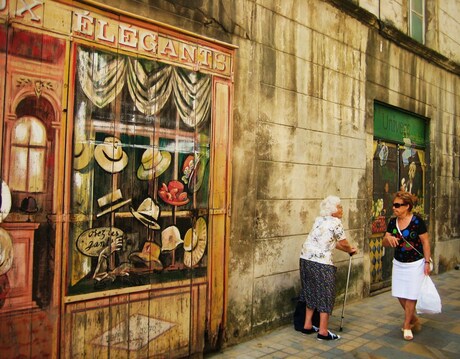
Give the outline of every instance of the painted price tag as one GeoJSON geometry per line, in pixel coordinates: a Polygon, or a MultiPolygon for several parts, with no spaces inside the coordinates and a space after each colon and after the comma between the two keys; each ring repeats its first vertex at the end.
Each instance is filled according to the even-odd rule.
{"type": "Polygon", "coordinates": [[[93,257],[98,257],[100,252],[106,247],[110,245],[111,241],[117,238],[125,236],[122,230],[115,227],[98,227],[96,228],[92,228],[81,233],[76,242],[77,249],[85,255],[93,257]]]}

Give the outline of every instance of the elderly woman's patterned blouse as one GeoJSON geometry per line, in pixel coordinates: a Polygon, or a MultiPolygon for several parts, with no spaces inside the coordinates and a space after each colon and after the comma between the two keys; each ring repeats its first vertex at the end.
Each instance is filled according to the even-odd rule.
{"type": "Polygon", "coordinates": [[[332,253],[336,246],[338,240],[346,239],[344,229],[341,221],[339,218],[331,216],[325,216],[323,217],[317,217],[312,229],[306,239],[301,250],[300,258],[320,263],[333,265],[333,258],[332,253]]]}

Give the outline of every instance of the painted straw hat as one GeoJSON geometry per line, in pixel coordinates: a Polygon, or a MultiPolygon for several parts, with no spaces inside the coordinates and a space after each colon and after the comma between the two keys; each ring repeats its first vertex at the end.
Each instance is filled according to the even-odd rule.
{"type": "Polygon", "coordinates": [[[9,271],[12,265],[14,256],[13,253],[13,246],[11,238],[9,234],[5,229],[0,227],[0,275],[2,275],[9,271]]]}
{"type": "Polygon", "coordinates": [[[131,212],[135,218],[139,220],[139,221],[150,229],[158,230],[161,229],[159,224],[157,223],[160,213],[160,208],[158,204],[151,198],[146,198],[138,207],[137,211],[131,206],[131,212]]]}
{"type": "Polygon", "coordinates": [[[115,137],[106,137],[103,143],[97,145],[94,151],[94,156],[98,164],[106,171],[110,173],[116,173],[121,171],[125,168],[128,163],[128,156],[123,150],[121,140],[115,137]]]}
{"type": "Polygon", "coordinates": [[[141,164],[138,169],[137,173],[137,177],[141,180],[150,180],[155,177],[159,177],[169,166],[171,162],[171,154],[167,151],[160,151],[156,148],[148,148],[143,154],[141,160],[141,164]]]}
{"type": "Polygon", "coordinates": [[[0,222],[2,222],[8,215],[11,209],[11,193],[8,186],[5,181],[2,180],[1,188],[0,209],[0,222]]]}
{"type": "Polygon", "coordinates": [[[205,220],[203,217],[199,217],[196,222],[194,228],[190,228],[187,232],[184,239],[184,265],[190,268],[197,264],[203,256],[207,245],[207,225],[205,220]]]}
{"type": "Polygon", "coordinates": [[[74,152],[73,165],[75,170],[82,170],[87,167],[91,159],[92,155],[92,145],[86,141],[78,141],[77,143],[76,141],[74,148],[74,152]]]}

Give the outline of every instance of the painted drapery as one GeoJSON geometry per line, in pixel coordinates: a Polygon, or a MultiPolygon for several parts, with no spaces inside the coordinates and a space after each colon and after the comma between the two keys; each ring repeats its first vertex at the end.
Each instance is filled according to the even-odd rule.
{"type": "Polygon", "coordinates": [[[94,105],[102,108],[114,100],[118,96],[127,82],[129,93],[137,109],[142,113],[149,116],[156,115],[162,110],[173,92],[174,94],[174,101],[181,119],[187,126],[192,127],[199,125],[209,115],[211,106],[210,94],[211,88],[211,76],[204,76],[192,71],[188,71],[181,68],[156,62],[152,68],[148,69],[138,59],[97,52],[92,52],[79,47],[78,53],[79,59],[79,80],[84,92],[94,105]]]}

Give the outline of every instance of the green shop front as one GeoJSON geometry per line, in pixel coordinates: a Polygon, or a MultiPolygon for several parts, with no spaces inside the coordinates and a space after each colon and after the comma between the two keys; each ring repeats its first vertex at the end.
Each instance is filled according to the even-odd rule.
{"type": "Polygon", "coordinates": [[[393,214],[392,203],[394,193],[400,190],[407,191],[417,196],[417,203],[413,210],[429,221],[426,198],[430,194],[427,187],[428,177],[427,169],[428,159],[428,123],[426,119],[409,112],[375,101],[374,108],[373,174],[372,232],[369,242],[371,293],[391,286],[391,273],[393,254],[392,248],[386,248],[381,245],[388,221],[393,214]]]}

